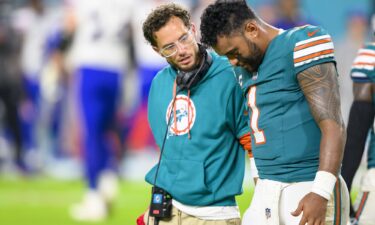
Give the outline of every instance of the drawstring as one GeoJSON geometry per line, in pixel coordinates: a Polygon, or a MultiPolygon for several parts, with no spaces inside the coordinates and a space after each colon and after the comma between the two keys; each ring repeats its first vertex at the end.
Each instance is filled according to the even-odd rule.
{"type": "MultiPolygon", "coordinates": [[[[188,132],[188,139],[191,139],[190,126],[190,120],[189,122],[190,116],[190,105],[191,107],[190,100],[190,89],[188,89],[188,103],[187,114],[188,132]]],[[[177,124],[176,107],[176,103],[174,100],[173,110],[174,122],[175,123],[171,125],[173,126],[174,125],[175,129],[176,132],[177,130],[177,124]]],[[[177,91],[177,85],[176,80],[175,78],[173,89],[173,99],[177,98],[176,97],[177,91]]]]}
{"type": "MultiPolygon", "coordinates": [[[[176,100],[175,100],[172,107],[174,119],[175,131],[177,131],[177,122],[176,117],[177,119],[176,114],[176,100]]],[[[177,87],[176,80],[174,81],[173,94],[173,99],[177,98],[176,97],[177,87]]]]}
{"type": "Polygon", "coordinates": [[[188,139],[191,139],[190,128],[190,123],[189,119],[190,109],[189,111],[190,107],[190,89],[188,89],[188,107],[187,111],[188,111],[187,115],[188,121],[188,139]]]}

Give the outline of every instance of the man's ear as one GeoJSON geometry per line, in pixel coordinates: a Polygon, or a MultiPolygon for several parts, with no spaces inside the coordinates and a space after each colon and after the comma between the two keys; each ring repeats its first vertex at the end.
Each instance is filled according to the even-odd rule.
{"type": "Polygon", "coordinates": [[[258,37],[259,33],[259,26],[257,22],[255,21],[257,20],[252,20],[248,21],[245,25],[245,35],[250,38],[253,39],[257,37],[258,37]]]}
{"type": "Polygon", "coordinates": [[[191,28],[190,28],[192,32],[194,35],[195,37],[197,33],[196,31],[196,27],[194,23],[191,23],[191,28]]]}

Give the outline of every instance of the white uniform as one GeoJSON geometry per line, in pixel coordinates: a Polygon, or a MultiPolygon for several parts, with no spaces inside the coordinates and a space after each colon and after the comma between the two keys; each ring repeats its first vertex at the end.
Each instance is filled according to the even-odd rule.
{"type": "MultiPolygon", "coordinates": [[[[264,179],[258,179],[255,189],[251,205],[246,211],[242,220],[242,225],[298,225],[301,219],[302,215],[295,217],[291,215],[297,208],[300,201],[303,197],[311,192],[313,181],[290,183],[286,183],[264,179]]],[[[330,225],[343,224],[342,221],[346,221],[349,213],[349,199],[341,199],[341,198],[349,195],[344,181],[341,177],[339,182],[336,183],[335,189],[332,193],[330,200],[328,201],[326,217],[326,225],[330,225]]]]}
{"type": "Polygon", "coordinates": [[[72,48],[72,60],[74,64],[81,65],[95,65],[103,68],[111,68],[124,69],[124,68],[128,62],[126,51],[126,45],[121,37],[125,24],[128,23],[131,9],[129,1],[113,0],[102,1],[82,0],[78,0],[74,5],[77,17],[77,31],[72,48]]]}

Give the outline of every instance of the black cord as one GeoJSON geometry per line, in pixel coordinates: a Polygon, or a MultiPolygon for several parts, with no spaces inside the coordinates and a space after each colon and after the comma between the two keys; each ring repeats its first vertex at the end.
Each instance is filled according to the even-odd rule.
{"type": "MultiPolygon", "coordinates": [[[[159,169],[163,152],[164,152],[164,147],[170,124],[173,113],[173,107],[176,100],[177,94],[184,89],[179,89],[176,93],[173,99],[171,106],[171,112],[168,118],[167,128],[165,133],[164,136],[162,144],[158,161],[157,167],[153,184],[153,186],[156,186],[156,182],[159,169]]],[[[158,218],[155,218],[154,216],[154,225],[158,225],[158,218]]],[[[147,225],[149,225],[149,223],[150,213],[148,213],[147,221],[147,225]]],[[[152,200],[152,196],[151,199],[150,204],[151,206],[152,200]]]]}
{"type": "Polygon", "coordinates": [[[180,90],[176,91],[176,94],[173,99],[171,106],[171,112],[168,119],[167,128],[163,139],[163,143],[162,144],[160,153],[157,167],[154,180],[154,186],[156,186],[156,182],[158,173],[160,166],[162,156],[164,149],[164,147],[170,124],[173,113],[173,108],[177,95],[182,89],[178,89],[180,90]]]}

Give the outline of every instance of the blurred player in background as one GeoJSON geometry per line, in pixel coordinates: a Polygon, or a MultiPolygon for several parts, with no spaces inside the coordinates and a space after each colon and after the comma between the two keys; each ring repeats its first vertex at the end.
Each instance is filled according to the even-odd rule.
{"type": "Polygon", "coordinates": [[[350,110],[349,120],[347,130],[347,139],[343,163],[342,173],[349,189],[352,187],[353,179],[360,164],[365,148],[366,140],[370,131],[370,141],[367,158],[367,171],[363,176],[361,181],[360,188],[355,205],[351,205],[350,211],[351,221],[353,225],[375,225],[375,141],[374,126],[375,104],[375,41],[367,44],[359,50],[352,66],[351,75],[353,82],[353,87],[354,101],[350,110]]]}
{"type": "Polygon", "coordinates": [[[341,101],[341,105],[342,113],[345,124],[348,124],[348,121],[350,108],[353,102],[353,98],[352,87],[353,83],[349,75],[347,75],[351,69],[352,63],[354,59],[357,55],[358,49],[361,48],[367,37],[368,33],[368,18],[367,14],[363,10],[355,9],[351,9],[346,15],[345,32],[346,30],[345,36],[335,44],[335,57],[337,62],[337,66],[338,72],[341,76],[339,76],[339,82],[341,101]]]}
{"type": "Polygon", "coordinates": [[[345,129],[340,110],[340,99],[339,95],[333,45],[331,38],[323,28],[309,25],[286,30],[278,29],[266,23],[255,15],[251,8],[246,5],[245,1],[217,1],[206,8],[202,16],[201,27],[202,42],[212,47],[220,54],[228,57],[232,65],[239,66],[236,70],[239,81],[245,91],[251,112],[249,116],[252,130],[252,146],[259,175],[251,205],[244,215],[243,225],[276,224],[337,224],[346,225],[349,212],[349,197],[347,188],[340,174],[340,169],[345,140],[345,129]]]}
{"type": "Polygon", "coordinates": [[[110,204],[114,200],[117,191],[116,160],[114,156],[114,147],[109,138],[111,129],[116,125],[116,111],[121,89],[122,80],[128,66],[128,42],[126,38],[128,34],[127,30],[131,8],[128,1],[116,0],[105,1],[97,0],[82,0],[80,1],[72,1],[73,15],[75,26],[71,56],[71,60],[75,69],[74,80],[76,90],[78,112],[80,117],[84,165],[87,184],[87,189],[82,202],[72,207],[71,214],[74,219],[85,221],[100,221],[108,217],[110,204]]]}
{"type": "Polygon", "coordinates": [[[24,160],[24,155],[22,149],[22,139],[19,114],[18,110],[21,94],[21,73],[17,59],[19,51],[20,39],[19,37],[11,26],[12,1],[1,1],[0,4],[0,109],[3,113],[0,117],[2,117],[2,128],[6,128],[1,132],[10,138],[12,144],[9,148],[14,148],[15,152],[14,157],[15,163],[21,171],[27,172],[27,167],[24,160]],[[10,135],[6,135],[9,131],[10,135]]]}
{"type": "Polygon", "coordinates": [[[22,72],[24,95],[21,100],[20,115],[22,127],[23,145],[25,152],[26,161],[31,170],[40,169],[41,165],[41,160],[40,143],[38,143],[38,123],[41,105],[40,100],[41,96],[40,85],[42,78],[44,69],[49,57],[47,43],[48,38],[58,20],[58,16],[52,11],[47,8],[42,0],[29,0],[27,5],[15,11],[13,17],[12,25],[15,29],[17,34],[21,36],[21,47],[19,59],[22,72]]]}

